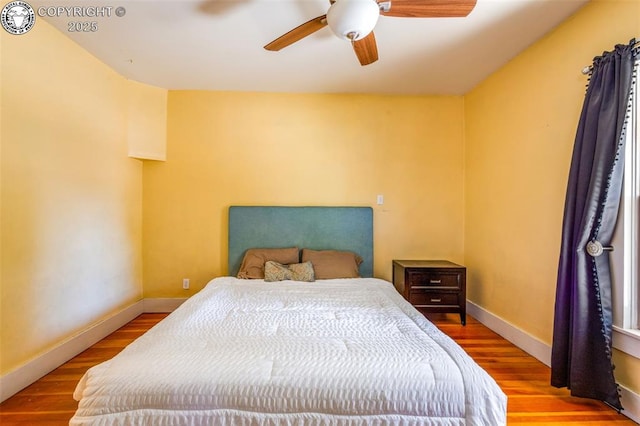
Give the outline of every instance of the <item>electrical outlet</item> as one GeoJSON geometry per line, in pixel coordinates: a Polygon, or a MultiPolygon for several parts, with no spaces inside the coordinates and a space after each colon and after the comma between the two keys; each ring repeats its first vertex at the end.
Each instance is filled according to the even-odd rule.
{"type": "Polygon", "coordinates": [[[383,205],[384,203],[384,196],[382,195],[377,195],[377,204],[379,205],[383,205]]]}
{"type": "Polygon", "coordinates": [[[189,289],[190,287],[190,279],[188,278],[184,278],[182,284],[182,288],[185,289],[189,289]]]}

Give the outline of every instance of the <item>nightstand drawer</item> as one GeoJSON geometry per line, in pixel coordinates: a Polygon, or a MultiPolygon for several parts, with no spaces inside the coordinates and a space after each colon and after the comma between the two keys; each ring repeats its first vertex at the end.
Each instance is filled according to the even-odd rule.
{"type": "Polygon", "coordinates": [[[459,289],[461,288],[461,275],[456,272],[446,273],[448,272],[422,271],[408,271],[408,280],[412,289],[420,288],[445,287],[459,289]]]}
{"type": "Polygon", "coordinates": [[[429,306],[448,305],[457,306],[459,303],[459,298],[457,293],[449,293],[427,292],[410,292],[409,302],[415,306],[429,306]]]}
{"type": "Polygon", "coordinates": [[[393,274],[392,278],[394,286],[403,297],[423,313],[459,313],[462,325],[466,324],[466,267],[444,260],[392,260],[393,274]]]}

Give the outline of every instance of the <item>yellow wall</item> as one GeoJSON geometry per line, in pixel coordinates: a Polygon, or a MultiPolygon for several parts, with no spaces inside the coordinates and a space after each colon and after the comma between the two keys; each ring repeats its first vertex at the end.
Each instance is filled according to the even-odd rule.
{"type": "MultiPolygon", "coordinates": [[[[29,34],[17,37],[2,32],[0,125],[0,212],[1,222],[0,325],[0,373],[6,373],[82,329],[141,297],[143,276],[145,297],[179,297],[191,295],[215,276],[226,274],[226,215],[229,205],[373,205],[375,217],[375,275],[390,279],[392,258],[448,258],[468,266],[468,296],[473,302],[550,344],[563,202],[574,134],[586,82],[580,71],[595,54],[640,34],[640,1],[594,1],[463,97],[322,95],[174,91],[169,94],[166,109],[167,162],[144,162],[126,158],[133,138],[163,157],[165,92],[124,80],[41,20],[29,34]],[[150,131],[139,127],[137,104],[150,108],[143,116],[150,131]],[[182,278],[191,278],[192,290],[181,290],[182,278]],[[375,206],[376,194],[384,194],[385,205],[375,206]]],[[[640,360],[615,352],[616,372],[621,383],[640,393],[640,360]]]]}
{"type": "MultiPolygon", "coordinates": [[[[550,345],[552,337],[555,288],[565,191],[574,139],[587,79],[580,71],[594,56],[618,43],[625,43],[634,36],[640,36],[640,1],[593,1],[551,33],[521,54],[465,96],[466,144],[465,151],[465,261],[468,268],[468,299],[550,345]]],[[[640,393],[640,364],[637,359],[615,352],[616,375],[620,382],[640,393]]]]}
{"type": "Polygon", "coordinates": [[[136,87],[98,61],[44,21],[40,20],[27,35],[13,36],[1,30],[2,56],[1,83],[1,169],[0,199],[2,223],[1,246],[0,331],[0,373],[7,373],[93,323],[140,298],[142,293],[141,243],[142,235],[142,162],[127,157],[127,111],[129,95],[136,87]]]}
{"type": "Polygon", "coordinates": [[[429,97],[231,93],[192,91],[175,91],[169,93],[167,163],[144,163],[144,297],[186,296],[198,290],[212,278],[227,273],[227,210],[230,205],[349,205],[374,207],[375,275],[391,279],[391,258],[438,257],[463,261],[463,103],[461,97],[429,97]],[[182,291],[181,284],[184,277],[191,278],[192,291],[182,291]],[[384,194],[385,205],[375,206],[377,194],[384,194]]]}
{"type": "Polygon", "coordinates": [[[158,160],[162,161],[166,160],[166,139],[167,105],[168,90],[135,82],[129,81],[130,88],[129,93],[128,124],[127,137],[130,157],[141,159],[158,160]]]}

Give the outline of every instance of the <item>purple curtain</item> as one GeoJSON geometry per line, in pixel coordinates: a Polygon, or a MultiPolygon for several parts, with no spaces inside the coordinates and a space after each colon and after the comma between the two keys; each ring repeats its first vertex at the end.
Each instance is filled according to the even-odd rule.
{"type": "Polygon", "coordinates": [[[609,246],[616,222],[621,193],[624,162],[624,132],[626,114],[630,99],[635,55],[633,39],[628,45],[619,45],[612,51],[595,58],[576,135],[566,195],[556,293],[551,368],[551,382],[552,386],[569,388],[572,395],[600,400],[620,410],[621,406],[611,358],[612,329],[611,282],[608,253],[601,248],[609,246]]]}

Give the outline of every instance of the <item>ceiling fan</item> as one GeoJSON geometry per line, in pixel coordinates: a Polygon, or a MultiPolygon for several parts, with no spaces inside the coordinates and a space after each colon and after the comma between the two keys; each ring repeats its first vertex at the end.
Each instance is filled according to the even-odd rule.
{"type": "Polygon", "coordinates": [[[334,33],[340,38],[351,42],[356,55],[362,66],[368,65],[378,60],[378,54],[376,42],[373,30],[380,15],[395,17],[466,17],[475,6],[477,0],[392,0],[388,1],[380,0],[330,0],[330,6],[326,14],[317,17],[306,22],[267,44],[264,48],[271,51],[278,51],[312,34],[328,25],[334,33]]]}

